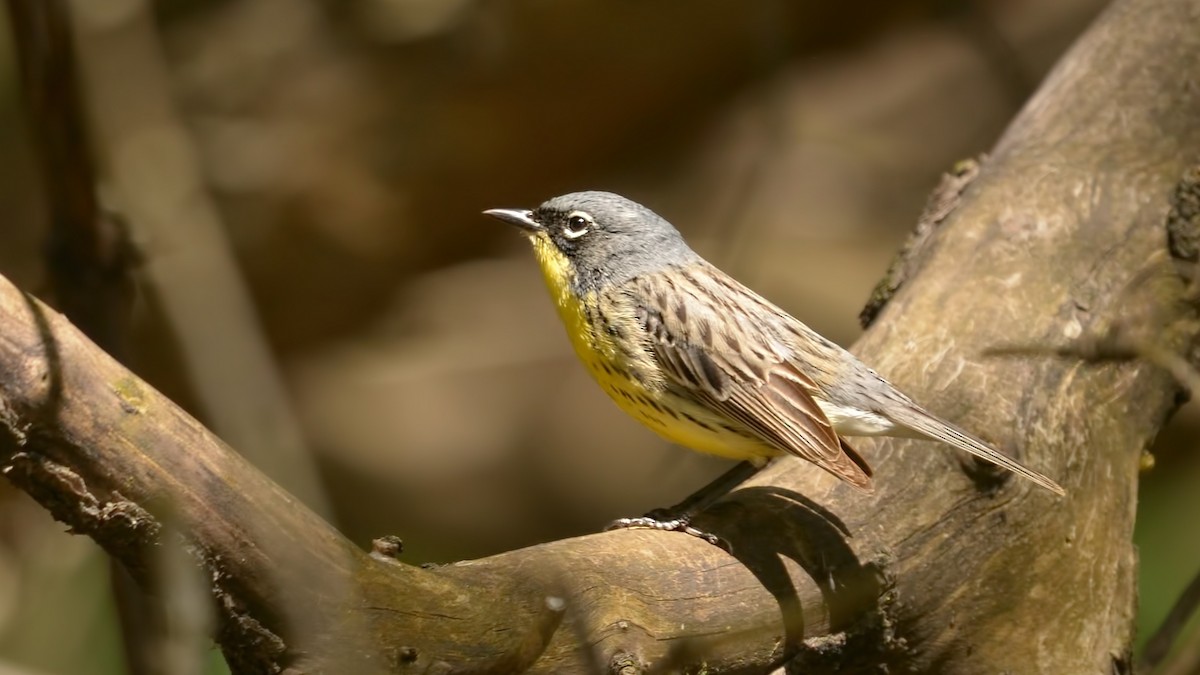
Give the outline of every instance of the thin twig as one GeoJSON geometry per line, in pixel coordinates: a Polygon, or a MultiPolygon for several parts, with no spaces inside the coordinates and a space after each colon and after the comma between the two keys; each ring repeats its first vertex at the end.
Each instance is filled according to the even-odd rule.
{"type": "Polygon", "coordinates": [[[1200,571],[1198,571],[1176,601],[1161,624],[1145,645],[1139,663],[1138,672],[1145,673],[1154,672],[1171,650],[1181,632],[1187,625],[1190,619],[1200,608],[1200,571]]]}
{"type": "Polygon", "coordinates": [[[1115,331],[1099,337],[1084,336],[1073,342],[1061,345],[1042,345],[1020,344],[999,346],[985,350],[984,354],[988,356],[1054,356],[1062,358],[1076,358],[1095,363],[1142,359],[1165,370],[1183,387],[1193,394],[1200,391],[1200,373],[1182,356],[1151,342],[1122,335],[1122,331],[1115,331]]]}

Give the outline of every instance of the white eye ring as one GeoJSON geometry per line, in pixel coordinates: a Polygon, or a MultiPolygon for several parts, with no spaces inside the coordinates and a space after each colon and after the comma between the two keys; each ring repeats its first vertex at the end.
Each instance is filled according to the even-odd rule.
{"type": "Polygon", "coordinates": [[[568,214],[566,225],[562,228],[563,235],[569,239],[577,239],[588,233],[594,221],[590,215],[581,211],[574,211],[568,214]]]}

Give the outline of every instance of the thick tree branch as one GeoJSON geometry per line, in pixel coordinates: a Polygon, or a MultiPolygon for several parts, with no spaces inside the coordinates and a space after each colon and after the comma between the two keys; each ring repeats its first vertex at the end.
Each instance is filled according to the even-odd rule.
{"type": "MultiPolygon", "coordinates": [[[[1136,339],[1189,355],[1198,331],[1187,283],[1191,263],[1170,257],[1166,226],[1173,189],[1200,152],[1200,93],[1191,64],[1200,62],[1200,7],[1187,0],[1120,0],[1070,52],[1007,132],[956,206],[922,247],[922,258],[855,348],[858,354],[935,411],[959,421],[1061,481],[1070,491],[1062,500],[928,443],[892,441],[861,445],[878,469],[879,492],[864,498],[797,461],[781,460],[704,514],[697,524],[732,543],[734,556],[681,534],[625,530],[561,541],[428,571],[365,555],[246,464],[191,419],[96,349],[62,319],[4,283],[0,287],[0,455],[10,477],[75,528],[94,537],[139,574],[147,574],[145,548],[170,520],[211,575],[222,621],[219,641],[238,671],[267,672],[290,665],[303,672],[566,672],[706,669],[706,673],[757,672],[791,658],[805,672],[852,671],[884,664],[915,671],[1108,673],[1127,669],[1132,630],[1135,558],[1131,543],[1139,456],[1176,405],[1177,387],[1168,373],[1143,361],[1097,364],[1060,359],[987,359],[979,355],[997,344],[1060,344],[1105,332],[1117,321],[1142,332],[1136,339]],[[306,625],[282,625],[282,605],[303,609],[306,625]]],[[[1195,219],[1173,228],[1198,229],[1195,219]]]]}

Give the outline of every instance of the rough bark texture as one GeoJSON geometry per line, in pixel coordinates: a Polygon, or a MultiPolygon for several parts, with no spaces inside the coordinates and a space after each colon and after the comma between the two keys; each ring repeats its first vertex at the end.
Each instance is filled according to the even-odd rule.
{"type": "Polygon", "coordinates": [[[696,522],[732,543],[733,555],[682,534],[619,530],[427,570],[364,554],[277,488],[186,415],[93,346],[63,319],[7,284],[0,284],[0,454],[8,476],[77,530],[93,536],[136,574],[148,574],[146,547],[162,539],[165,523],[183,533],[189,549],[210,573],[221,619],[218,640],[238,672],[516,672],[759,672],[791,659],[796,672],[935,672],[1106,673],[1128,671],[1135,594],[1135,553],[1131,544],[1139,457],[1175,406],[1178,390],[1168,374],[1145,362],[1095,363],[1059,358],[983,358],[984,350],[1010,343],[1055,346],[1119,332],[1189,356],[1198,330],[1187,284],[1192,264],[1168,249],[1168,213],[1174,241],[1196,241],[1196,214],[1187,217],[1176,187],[1200,155],[1200,90],[1193,65],[1200,62],[1200,6],[1192,0],[1123,0],[1110,9],[1065,57],[919,251],[922,258],[855,348],[858,354],[933,410],[978,432],[1068,487],[1062,499],[984,468],[942,446],[903,440],[859,444],[878,469],[878,492],[865,498],[796,461],[778,461],[696,522]]]}

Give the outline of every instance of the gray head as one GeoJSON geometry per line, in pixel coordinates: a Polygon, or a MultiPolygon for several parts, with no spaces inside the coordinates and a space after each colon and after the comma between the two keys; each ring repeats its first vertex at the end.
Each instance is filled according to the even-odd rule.
{"type": "Polygon", "coordinates": [[[533,240],[540,262],[544,268],[568,262],[572,267],[577,291],[585,291],[616,283],[675,264],[683,264],[699,259],[671,224],[646,207],[614,193],[594,191],[567,194],[550,199],[534,210],[494,209],[484,213],[519,227],[533,240]]]}

